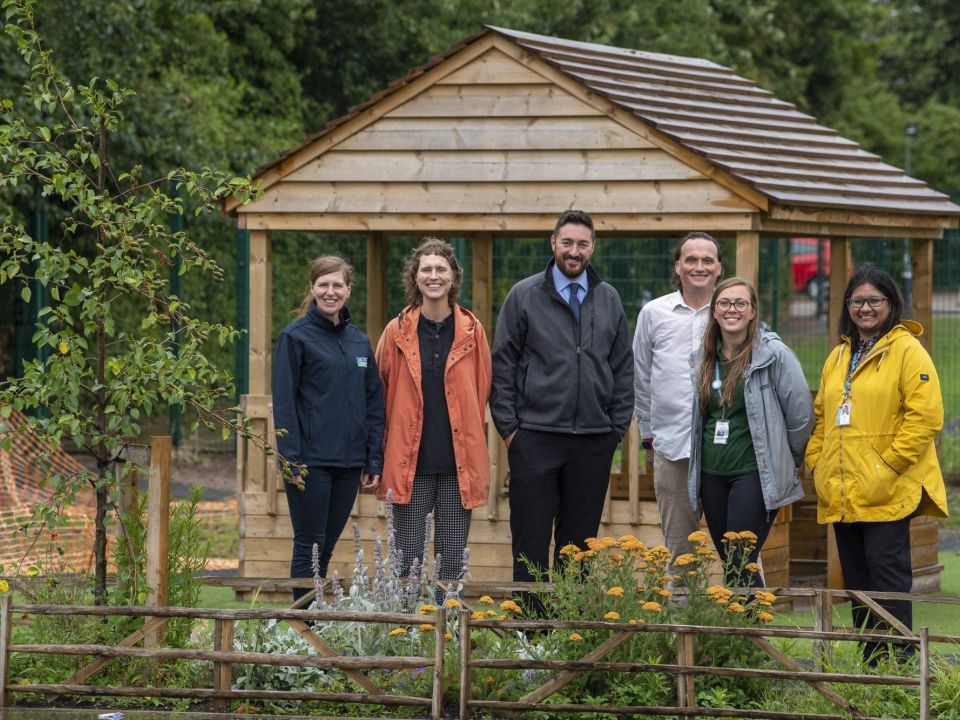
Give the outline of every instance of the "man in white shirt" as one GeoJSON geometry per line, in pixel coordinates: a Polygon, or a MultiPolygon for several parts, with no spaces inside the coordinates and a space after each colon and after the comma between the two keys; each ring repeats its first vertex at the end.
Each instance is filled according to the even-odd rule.
{"type": "Polygon", "coordinates": [[[655,492],[666,546],[675,555],[690,551],[689,534],[699,529],[699,518],[690,508],[687,487],[688,466],[690,453],[693,389],[689,356],[701,345],[714,287],[722,275],[721,251],[716,239],[703,232],[691,232],[680,241],[675,252],[675,275],[678,290],[647,303],[639,312],[633,346],[635,362],[635,410],[643,446],[653,458],[655,492]]]}

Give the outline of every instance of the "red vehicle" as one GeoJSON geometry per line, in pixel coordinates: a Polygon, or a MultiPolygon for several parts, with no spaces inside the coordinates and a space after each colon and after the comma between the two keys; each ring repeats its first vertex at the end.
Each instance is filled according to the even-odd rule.
{"type": "Polygon", "coordinates": [[[791,238],[790,243],[791,272],[795,291],[805,293],[808,297],[815,299],[821,290],[826,291],[829,278],[830,254],[830,244],[828,239],[806,238],[791,238]],[[820,247],[818,254],[818,242],[820,247]]]}

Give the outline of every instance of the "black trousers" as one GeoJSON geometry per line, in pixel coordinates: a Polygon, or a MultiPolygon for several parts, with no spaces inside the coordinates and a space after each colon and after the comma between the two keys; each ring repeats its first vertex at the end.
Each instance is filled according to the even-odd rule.
{"type": "Polygon", "coordinates": [[[768,511],[765,506],[758,471],[735,476],[722,476],[701,472],[701,503],[711,537],[725,569],[725,583],[731,587],[764,587],[760,573],[741,572],[741,568],[749,562],[757,563],[761,548],[769,533],[776,515],[776,511],[768,511]],[[733,545],[734,552],[727,551],[731,544],[723,542],[725,532],[740,532],[748,529],[757,536],[757,543],[746,559],[740,555],[740,545],[733,545]]]}
{"type": "Polygon", "coordinates": [[[549,547],[552,535],[554,543],[554,568],[561,565],[560,549],[567,544],[574,544],[584,550],[586,538],[595,536],[598,530],[610,476],[612,459],[618,440],[615,433],[580,435],[541,432],[520,428],[514,437],[508,450],[510,473],[509,493],[513,558],[513,580],[530,581],[536,579],[524,559],[535,569],[545,573],[549,567],[549,547]]]}
{"type": "MultiPolygon", "coordinates": [[[[294,534],[291,564],[291,578],[313,577],[312,556],[314,543],[318,546],[319,562],[319,577],[326,577],[328,565],[336,543],[345,526],[359,489],[362,468],[350,468],[308,467],[308,475],[304,478],[305,488],[302,492],[290,483],[286,484],[286,495],[294,534]]],[[[309,591],[299,588],[293,590],[294,602],[309,591]]]]}
{"type": "MultiPolygon", "coordinates": [[[[910,542],[910,517],[895,521],[877,522],[834,523],[837,548],[846,588],[850,590],[866,590],[909,593],[912,588],[912,566],[910,542]]],[[[855,626],[869,630],[875,629],[882,632],[889,626],[867,606],[851,600],[852,619],[855,626]]],[[[912,602],[905,600],[878,600],[877,603],[908,628],[912,628],[912,602]]],[[[884,651],[886,643],[864,643],[863,655],[868,662],[875,663],[884,651]]],[[[899,655],[913,655],[914,646],[900,646],[899,655]]]]}

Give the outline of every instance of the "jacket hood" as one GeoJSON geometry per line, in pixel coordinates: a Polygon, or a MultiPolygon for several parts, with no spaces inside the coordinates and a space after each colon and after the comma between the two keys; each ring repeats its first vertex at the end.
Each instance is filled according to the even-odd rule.
{"type": "Polygon", "coordinates": [[[783,343],[779,335],[763,322],[759,322],[757,327],[757,331],[754,343],[753,354],[751,365],[755,367],[766,363],[774,357],[774,353],[771,347],[773,343],[783,343]]]}
{"type": "MultiPolygon", "coordinates": [[[[923,335],[924,331],[923,327],[919,322],[908,319],[902,319],[899,323],[893,326],[880,340],[884,340],[891,341],[904,334],[908,334],[917,338],[923,335]]],[[[840,339],[849,344],[852,337],[844,335],[840,339]]]]}

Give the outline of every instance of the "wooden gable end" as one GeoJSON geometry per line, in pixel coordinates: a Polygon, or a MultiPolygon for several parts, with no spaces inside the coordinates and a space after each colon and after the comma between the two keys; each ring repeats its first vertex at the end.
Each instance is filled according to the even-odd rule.
{"type": "Polygon", "coordinates": [[[442,227],[444,215],[462,219],[449,227],[464,227],[462,217],[479,218],[476,229],[489,228],[489,216],[539,216],[550,219],[565,208],[578,207],[600,216],[740,213],[755,211],[755,207],[574,93],[493,46],[310,160],[269,187],[258,201],[238,210],[243,214],[319,215],[339,228],[390,227],[390,217],[406,218],[393,226],[403,228],[412,214],[430,214],[442,227]]]}

